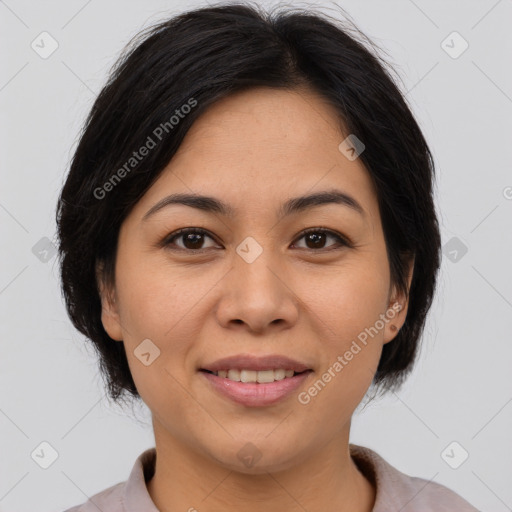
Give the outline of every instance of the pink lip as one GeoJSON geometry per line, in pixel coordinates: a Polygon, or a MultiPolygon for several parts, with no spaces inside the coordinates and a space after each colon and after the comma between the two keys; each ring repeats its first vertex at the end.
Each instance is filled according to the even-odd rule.
{"type": "MultiPolygon", "coordinates": [[[[308,378],[312,371],[306,371],[289,378],[285,378],[281,380],[270,383],[246,383],[233,381],[204,371],[198,372],[205,377],[217,392],[239,404],[251,407],[259,407],[271,405],[280,401],[292,393],[308,378]]],[[[269,369],[268,365],[261,369],[269,369]]],[[[244,369],[249,369],[248,366],[243,366],[244,369]]]]}
{"type": "Polygon", "coordinates": [[[221,370],[238,369],[244,369],[257,371],[264,370],[277,369],[292,370],[296,372],[302,372],[311,369],[311,367],[282,355],[271,355],[258,357],[248,354],[240,354],[220,359],[212,363],[202,366],[201,369],[205,369],[213,372],[221,370]]]}

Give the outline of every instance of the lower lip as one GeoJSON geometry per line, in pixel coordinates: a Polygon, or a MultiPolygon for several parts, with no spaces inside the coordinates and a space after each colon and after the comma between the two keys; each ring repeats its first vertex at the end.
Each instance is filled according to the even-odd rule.
{"type": "Polygon", "coordinates": [[[220,377],[204,371],[199,372],[208,380],[215,390],[239,404],[252,407],[258,407],[272,405],[284,399],[294,392],[309,376],[312,371],[307,371],[294,376],[270,383],[246,383],[233,381],[227,378],[220,377]]]}

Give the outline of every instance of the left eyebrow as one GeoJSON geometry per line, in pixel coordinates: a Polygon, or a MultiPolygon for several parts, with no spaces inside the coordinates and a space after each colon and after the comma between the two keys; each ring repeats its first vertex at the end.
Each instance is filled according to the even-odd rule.
{"type": "MultiPolygon", "coordinates": [[[[357,200],[351,196],[339,190],[333,189],[312,194],[289,199],[280,208],[278,212],[279,219],[314,207],[330,204],[337,204],[345,206],[357,212],[365,218],[366,212],[357,200]]],[[[235,210],[228,204],[214,197],[201,195],[180,193],[181,194],[172,194],[160,200],[147,211],[142,220],[144,221],[157,212],[168,206],[177,204],[187,206],[208,212],[215,213],[231,218],[235,215],[235,210]]]]}

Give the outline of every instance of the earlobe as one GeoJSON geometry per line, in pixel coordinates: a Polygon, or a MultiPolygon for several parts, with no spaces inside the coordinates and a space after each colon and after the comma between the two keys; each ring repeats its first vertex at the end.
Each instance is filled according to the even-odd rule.
{"type": "Polygon", "coordinates": [[[96,268],[97,283],[100,297],[102,310],[101,313],[101,319],[104,329],[111,338],[117,341],[122,341],[123,339],[119,315],[118,305],[116,301],[115,290],[111,289],[105,284],[105,280],[103,274],[103,267],[102,263],[99,263],[96,268]]]}
{"type": "Polygon", "coordinates": [[[385,315],[389,315],[385,330],[384,343],[388,343],[394,339],[405,322],[408,310],[409,296],[414,269],[415,256],[412,256],[409,261],[409,265],[407,289],[407,295],[403,294],[396,294],[396,290],[393,288],[393,297],[397,297],[391,301],[385,315]]]}
{"type": "Polygon", "coordinates": [[[384,343],[387,343],[391,341],[395,338],[403,324],[407,313],[407,306],[404,307],[404,303],[403,298],[401,300],[391,301],[390,306],[386,312],[386,316],[387,320],[385,326],[384,343]]]}

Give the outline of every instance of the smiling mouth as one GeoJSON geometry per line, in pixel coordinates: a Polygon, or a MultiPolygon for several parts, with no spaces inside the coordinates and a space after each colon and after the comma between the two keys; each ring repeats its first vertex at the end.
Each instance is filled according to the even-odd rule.
{"type": "Polygon", "coordinates": [[[307,370],[300,372],[296,372],[293,370],[278,369],[260,370],[232,369],[226,370],[212,371],[204,369],[199,370],[216,376],[222,378],[236,382],[249,383],[255,383],[264,384],[291,378],[298,375],[310,372],[313,370],[307,370]]]}

